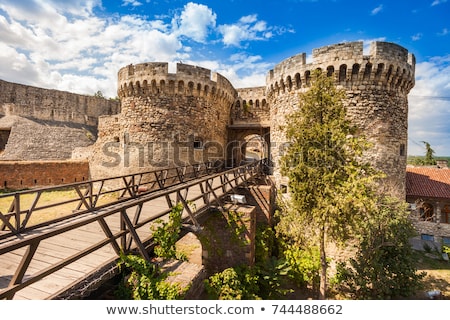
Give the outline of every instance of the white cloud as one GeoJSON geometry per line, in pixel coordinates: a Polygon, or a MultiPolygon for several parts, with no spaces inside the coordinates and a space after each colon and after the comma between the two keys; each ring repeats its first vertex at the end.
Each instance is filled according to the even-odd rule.
{"type": "Polygon", "coordinates": [[[445,28],[440,32],[439,31],[438,36],[444,36],[449,34],[450,32],[447,28],[445,28]]]}
{"type": "Polygon", "coordinates": [[[132,6],[134,7],[141,6],[144,5],[140,2],[135,0],[123,0],[122,6],[132,6]]]}
{"type": "Polygon", "coordinates": [[[375,8],[371,11],[371,15],[376,15],[382,11],[383,10],[383,6],[381,3],[379,6],[375,8]]]}
{"type": "Polygon", "coordinates": [[[210,29],[216,27],[216,15],[211,9],[204,5],[189,2],[184,8],[181,15],[174,17],[173,22],[177,34],[185,36],[194,40],[198,42],[205,43],[210,29]]]}
{"type": "Polygon", "coordinates": [[[417,41],[421,39],[422,39],[423,35],[422,33],[417,33],[412,36],[411,35],[411,39],[414,41],[417,41]]]}
{"type": "Polygon", "coordinates": [[[274,35],[273,30],[278,30],[280,34],[286,30],[280,31],[281,29],[273,27],[270,29],[265,21],[258,21],[257,15],[248,15],[240,18],[238,22],[234,24],[227,24],[218,26],[218,30],[222,35],[222,42],[227,46],[233,46],[240,47],[242,42],[247,41],[264,40],[270,38],[274,35]]]}
{"type": "Polygon", "coordinates": [[[92,94],[100,90],[107,96],[116,96],[117,70],[130,63],[138,63],[146,61],[171,61],[183,53],[179,54],[182,45],[176,34],[170,31],[170,26],[160,20],[148,21],[138,16],[126,16],[103,19],[87,13],[92,11],[93,1],[84,1],[87,8],[75,10],[73,5],[82,1],[58,2],[44,2],[39,6],[33,2],[28,7],[20,1],[16,6],[7,0],[0,5],[3,15],[0,15],[0,54],[2,61],[0,68],[0,77],[4,80],[62,90],[70,90],[75,93],[92,94]],[[36,9],[35,14],[30,14],[30,8],[36,9]]]}
{"type": "Polygon", "coordinates": [[[409,136],[408,153],[414,155],[424,155],[424,150],[423,145],[420,141],[428,141],[438,156],[446,156],[450,155],[450,127],[447,122],[450,117],[450,56],[444,57],[436,57],[416,65],[416,83],[409,96],[409,136]]]}
{"type": "MultiPolygon", "coordinates": [[[[38,2],[21,0],[3,0],[0,4],[0,55],[2,63],[0,67],[0,76],[3,80],[49,88],[70,91],[83,94],[92,94],[100,90],[107,97],[116,97],[117,71],[125,65],[153,61],[166,61],[170,63],[181,60],[185,62],[202,66],[221,73],[237,86],[263,85],[266,71],[271,67],[259,61],[260,57],[247,55],[238,61],[216,63],[212,60],[203,59],[206,54],[188,45],[190,40],[200,43],[209,42],[214,45],[211,35],[215,32],[217,15],[208,6],[189,2],[173,17],[162,15],[152,20],[140,15],[114,15],[103,18],[94,14],[93,7],[102,5],[100,0],[42,0],[38,2]],[[201,56],[203,60],[192,60],[194,55],[201,56]]],[[[269,27],[265,21],[259,21],[257,15],[249,15],[241,18],[236,25],[224,26],[223,43],[230,45],[238,45],[244,41],[264,40],[286,32],[293,32],[279,27],[269,27]]],[[[132,0],[126,0],[123,4],[136,5],[132,0]]]]}
{"type": "Polygon", "coordinates": [[[432,6],[434,6],[445,3],[448,1],[446,0],[434,0],[431,5],[432,6]]]}

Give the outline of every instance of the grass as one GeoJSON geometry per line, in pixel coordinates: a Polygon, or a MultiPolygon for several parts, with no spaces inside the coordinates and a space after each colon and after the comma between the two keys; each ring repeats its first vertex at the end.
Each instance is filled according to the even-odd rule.
{"type": "MultiPolygon", "coordinates": [[[[44,192],[41,195],[27,225],[30,226],[72,214],[77,208],[79,201],[70,202],[57,205],[62,202],[66,202],[79,199],[77,192],[72,189],[70,190],[60,190],[44,192]]],[[[20,206],[21,210],[30,210],[36,198],[36,193],[26,193],[20,195],[20,206]]],[[[14,196],[0,197],[0,212],[4,214],[9,211],[9,209],[14,200],[14,196]]],[[[98,204],[103,204],[115,200],[113,194],[109,194],[100,197],[98,204]]]]}
{"type": "MultiPolygon", "coordinates": [[[[450,299],[450,262],[444,260],[437,256],[433,257],[433,255],[427,254],[423,252],[416,252],[416,257],[418,272],[422,271],[426,273],[426,276],[424,280],[424,291],[426,292],[435,290],[439,290],[442,294],[445,299],[450,299]]],[[[418,296],[420,299],[420,292],[418,296]]]]}

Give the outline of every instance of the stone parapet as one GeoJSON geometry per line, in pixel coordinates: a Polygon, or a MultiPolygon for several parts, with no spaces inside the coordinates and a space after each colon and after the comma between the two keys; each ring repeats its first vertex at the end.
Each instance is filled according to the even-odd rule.
{"type": "Polygon", "coordinates": [[[376,88],[386,90],[402,91],[408,93],[415,84],[415,57],[404,48],[394,43],[376,42],[371,43],[369,55],[363,55],[363,42],[350,42],[327,46],[313,50],[311,63],[306,63],[305,53],[294,56],[283,61],[270,70],[266,78],[267,95],[278,94],[309,87],[311,82],[311,76],[314,70],[321,69],[336,80],[336,84],[348,88],[357,89],[376,88]]]}
{"type": "Polygon", "coordinates": [[[282,129],[289,114],[295,111],[300,102],[300,94],[308,91],[311,84],[313,71],[320,69],[333,79],[338,89],[344,90],[346,96],[343,102],[347,108],[347,118],[358,128],[358,132],[369,140],[374,147],[365,154],[366,159],[380,170],[384,171],[391,181],[400,191],[399,195],[404,199],[407,152],[408,104],[407,96],[415,82],[415,57],[404,48],[392,43],[372,42],[368,55],[363,54],[363,42],[350,42],[331,45],[313,50],[312,61],[306,64],[306,54],[300,54],[287,59],[275,66],[266,76],[266,92],[271,114],[271,154],[275,165],[274,173],[278,184],[282,179],[279,169],[279,163],[283,150],[282,146],[288,142],[282,129]]]}
{"type": "Polygon", "coordinates": [[[150,97],[162,94],[169,95],[180,95],[204,97],[213,100],[223,99],[233,103],[237,95],[237,92],[229,80],[217,73],[213,73],[208,69],[196,66],[186,64],[178,63],[176,73],[169,73],[168,63],[156,62],[150,62],[133,65],[129,65],[119,70],[118,75],[118,94],[120,98],[135,96],[146,96],[150,97]]]}
{"type": "Polygon", "coordinates": [[[97,97],[77,94],[63,91],[46,89],[9,82],[0,80],[0,115],[9,116],[20,116],[43,120],[67,122],[96,126],[97,122],[99,116],[118,113],[120,109],[120,104],[118,100],[109,100],[97,97]]]}

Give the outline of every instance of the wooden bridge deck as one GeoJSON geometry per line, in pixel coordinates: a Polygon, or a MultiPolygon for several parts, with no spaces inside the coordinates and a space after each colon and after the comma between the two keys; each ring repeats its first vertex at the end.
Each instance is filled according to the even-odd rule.
{"type": "MultiPolygon", "coordinates": [[[[79,283],[98,270],[117,260],[117,255],[112,246],[107,245],[70,264],[58,271],[51,274],[39,281],[21,290],[15,295],[14,299],[40,300],[45,299],[51,299],[79,283]]],[[[24,279],[57,263],[105,239],[105,235],[99,223],[95,221],[80,228],[71,230],[42,241],[31,262],[24,279]]],[[[21,248],[0,256],[0,289],[6,288],[22,259],[27,248],[21,248]]],[[[141,214],[141,218],[150,218],[167,209],[164,199],[156,199],[145,204],[141,214]]],[[[116,233],[120,231],[120,215],[112,215],[105,219],[112,232],[116,233]]],[[[146,226],[137,230],[140,238],[145,239],[151,236],[150,227],[146,226]]]]}
{"type": "MultiPolygon", "coordinates": [[[[245,177],[239,181],[236,177],[236,170],[225,175],[212,175],[212,178],[201,178],[153,192],[121,202],[92,209],[82,214],[13,235],[0,237],[0,298],[37,300],[50,299],[58,299],[62,293],[67,294],[71,289],[78,287],[94,274],[107,266],[115,266],[118,259],[118,251],[125,247],[142,253],[143,244],[151,242],[151,233],[150,226],[157,218],[166,216],[170,209],[169,202],[174,204],[181,201],[185,204],[183,215],[186,221],[192,220],[193,215],[217,201],[227,193],[245,181],[245,177]],[[6,292],[14,287],[14,293],[6,292]]],[[[5,233],[0,230],[0,236],[5,233]]]]}

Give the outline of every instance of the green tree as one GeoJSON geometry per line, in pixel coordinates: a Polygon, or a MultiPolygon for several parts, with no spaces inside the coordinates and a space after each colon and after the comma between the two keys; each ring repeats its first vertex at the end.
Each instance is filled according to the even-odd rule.
{"type": "Polygon", "coordinates": [[[424,143],[426,150],[424,162],[425,165],[435,165],[436,163],[434,156],[435,151],[432,149],[430,143],[429,143],[425,141],[421,141],[424,143]]]}
{"type": "Polygon", "coordinates": [[[94,97],[99,98],[104,98],[104,96],[102,92],[103,91],[98,90],[100,91],[97,91],[94,95],[94,97]]]}
{"type": "Polygon", "coordinates": [[[319,248],[320,256],[320,286],[319,299],[325,299],[327,290],[327,271],[328,267],[326,250],[328,241],[344,244],[358,229],[365,218],[365,213],[371,210],[375,182],[381,175],[369,164],[362,160],[363,152],[371,146],[363,137],[355,135],[356,130],[346,118],[346,110],[343,103],[344,92],[336,88],[332,79],[317,70],[313,75],[312,85],[308,91],[301,94],[299,108],[288,117],[285,133],[290,143],[281,161],[281,173],[289,178],[290,196],[286,207],[280,211],[277,230],[285,239],[293,244],[302,246],[306,243],[319,248]]]}
{"type": "Polygon", "coordinates": [[[356,256],[351,259],[348,266],[341,265],[338,274],[342,282],[353,299],[393,299],[401,297],[409,297],[418,291],[422,286],[423,273],[418,273],[415,266],[413,250],[409,242],[410,237],[415,235],[415,230],[408,217],[409,215],[406,204],[396,198],[381,194],[378,198],[376,210],[362,225],[361,236],[356,256]]]}

